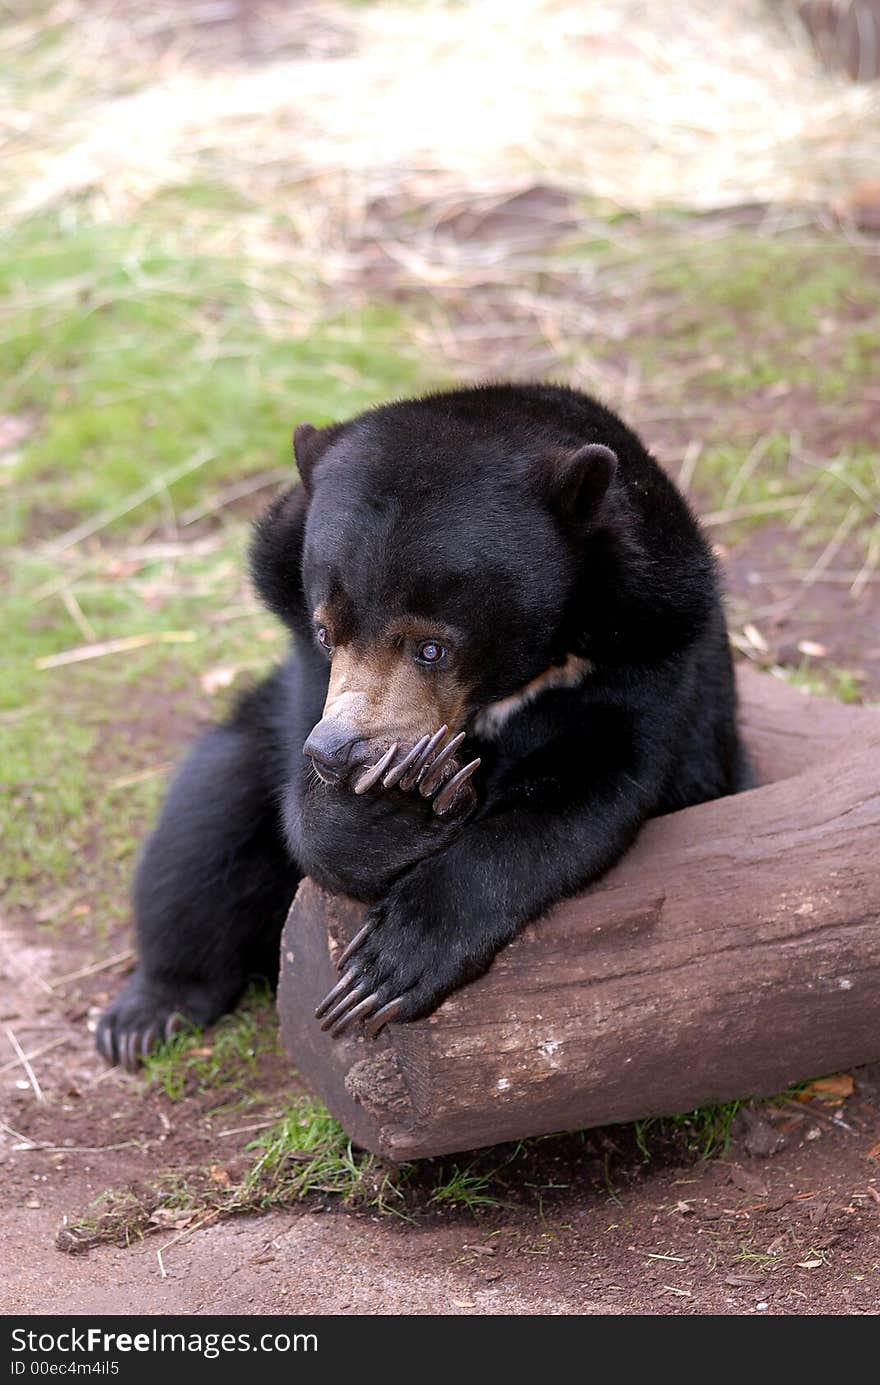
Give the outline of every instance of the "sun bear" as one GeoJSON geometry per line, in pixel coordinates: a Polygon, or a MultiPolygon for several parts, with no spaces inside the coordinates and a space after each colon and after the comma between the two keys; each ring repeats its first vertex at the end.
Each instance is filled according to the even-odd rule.
{"type": "Polygon", "coordinates": [[[635,434],[614,413],[581,392],[558,386],[488,384],[387,404],[326,428],[299,425],[294,443],[301,484],[280,495],[256,526],[250,559],[257,592],[291,632],[286,661],[243,698],[227,721],[204,734],[182,764],[139,862],[134,889],[140,964],[101,1020],[96,1041],[103,1056],[132,1068],[179,1023],[209,1024],[235,1005],[251,976],[277,977],[280,929],[303,874],[370,903],[367,921],[344,955],[340,979],[315,1019],[336,1035],[426,1016],[450,992],[481,973],[520,928],[605,873],[629,847],[645,819],[748,787],[749,769],[737,729],[732,664],[714,559],[684,499],[635,434]]]}

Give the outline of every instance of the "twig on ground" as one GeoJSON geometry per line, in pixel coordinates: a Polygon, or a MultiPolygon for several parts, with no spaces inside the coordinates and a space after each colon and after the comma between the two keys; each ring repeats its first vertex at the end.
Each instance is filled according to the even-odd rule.
{"type": "Polygon", "coordinates": [[[204,502],[190,507],[181,513],[178,521],[181,528],[185,528],[201,519],[213,514],[238,500],[286,480],[293,481],[292,466],[277,468],[246,479],[225,488],[204,502]]]}
{"type": "Polygon", "coordinates": [[[178,1244],[197,1231],[216,1220],[218,1216],[218,1210],[212,1207],[204,1216],[180,1232],[174,1237],[159,1248],[157,1254],[163,1277],[165,1276],[164,1264],[161,1257],[163,1252],[178,1244]]]}
{"type": "Polygon", "coordinates": [[[701,517],[701,526],[706,527],[713,527],[743,519],[795,509],[803,504],[803,496],[789,496],[757,502],[727,509],[711,512],[701,517]]]}
{"type": "Polygon", "coordinates": [[[156,644],[190,643],[198,639],[195,631],[157,631],[84,646],[35,660],[34,667],[38,670],[43,671],[93,659],[132,651],[156,644]]]}
{"type": "MultiPolygon", "coordinates": [[[[864,568],[859,570],[832,569],[813,576],[813,584],[837,584],[855,587],[857,580],[863,585],[880,581],[880,573],[864,573],[864,568]]],[[[761,579],[777,582],[800,582],[814,570],[803,568],[767,568],[760,566],[761,579]]]]}
{"type": "Polygon", "coordinates": [[[6,1026],[6,1035],[16,1055],[17,1059],[24,1071],[38,1101],[44,1101],[45,1097],[29,1060],[11,1028],[6,1026]]]}
{"type": "Polygon", "coordinates": [[[109,791],[124,789],[166,774],[173,767],[174,761],[168,761],[141,771],[122,776],[110,782],[107,787],[109,791]]]}
{"type": "Polygon", "coordinates": [[[847,1123],[815,1108],[812,1103],[798,1102],[786,1098],[777,1103],[807,1118],[812,1118],[825,1123],[836,1129],[841,1129],[853,1134],[857,1133],[853,1127],[847,1123]]]}
{"type": "Polygon", "coordinates": [[[859,597],[868,583],[880,580],[880,576],[874,571],[880,564],[880,525],[876,525],[869,541],[864,563],[852,583],[850,590],[852,597],[859,597]]]}
{"type": "Polygon", "coordinates": [[[136,1148],[147,1151],[156,1141],[129,1140],[104,1146],[92,1146],[58,1145],[51,1142],[32,1140],[9,1127],[5,1122],[0,1121],[0,1126],[19,1141],[12,1148],[19,1152],[30,1152],[76,1154],[97,1154],[117,1151],[128,1148],[136,1148]]]}
{"type": "MultiPolygon", "coordinates": [[[[52,1040],[36,1049],[27,1056],[29,1062],[55,1049],[72,1041],[72,1036],[68,1033],[52,1040]]],[[[0,1074],[19,1066],[19,1060],[17,1057],[0,1065],[0,1074]]]]}
{"type": "Polygon", "coordinates": [[[722,512],[733,508],[738,500],[745,484],[763,458],[770,444],[770,438],[766,436],[761,436],[749,451],[730,484],[722,502],[721,508],[722,512]]]}
{"type": "MultiPolygon", "coordinates": [[[[53,987],[35,970],[22,963],[22,959],[11,950],[4,952],[3,960],[5,965],[15,971],[20,976],[34,983],[42,989],[47,995],[54,996],[53,987]]],[[[0,935],[1,941],[4,935],[0,935]]],[[[8,935],[11,939],[13,935],[8,935]]]]}
{"type": "Polygon", "coordinates": [[[222,1138],[244,1133],[256,1132],[272,1125],[280,1118],[281,1112],[276,1112],[275,1114],[266,1119],[246,1125],[230,1128],[217,1132],[217,1137],[222,1138]]]}
{"type": "Polygon", "coordinates": [[[100,531],[119,518],[128,514],[146,501],[165,492],[168,486],[214,459],[217,454],[213,449],[202,449],[186,461],[166,472],[92,518],[81,523],[47,546],[49,550],[63,551],[100,531]]]}
{"type": "Polygon", "coordinates": [[[681,464],[677,480],[678,488],[687,496],[693,480],[695,470],[703,449],[701,441],[692,438],[686,448],[681,464]]]}
{"type": "Polygon", "coordinates": [[[52,986],[56,989],[69,983],[98,973],[134,959],[136,955],[133,949],[127,949],[100,962],[89,965],[71,973],[53,979],[52,986]]]}
{"type": "Polygon", "coordinates": [[[809,589],[816,583],[839,552],[849,534],[858,522],[861,516],[859,506],[852,505],[839,523],[831,538],[801,581],[797,590],[780,605],[779,609],[788,613],[797,605],[809,589]]]}
{"type": "Polygon", "coordinates": [[[69,587],[65,586],[60,589],[60,594],[63,604],[85,639],[92,642],[97,640],[97,633],[83,612],[75,595],[69,587]]]}

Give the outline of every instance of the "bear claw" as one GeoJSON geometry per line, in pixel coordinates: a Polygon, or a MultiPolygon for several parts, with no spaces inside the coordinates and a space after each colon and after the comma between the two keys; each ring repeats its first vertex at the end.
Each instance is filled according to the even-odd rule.
{"type": "Polygon", "coordinates": [[[372,788],[377,781],[388,768],[393,759],[398,747],[395,741],[380,759],[378,763],[361,775],[353,786],[355,795],[362,795],[372,788]]]}
{"type": "Polygon", "coordinates": [[[481,764],[480,758],[476,758],[457,772],[445,785],[440,793],[434,801],[434,810],[437,815],[444,815],[453,807],[459,791],[467,782],[481,764]]]}
{"type": "MultiPolygon", "coordinates": [[[[465,732],[456,733],[443,745],[449,729],[444,724],[430,736],[425,735],[395,764],[399,743],[392,743],[375,764],[361,771],[354,785],[354,793],[363,795],[380,783],[386,789],[397,787],[406,792],[418,787],[420,795],[431,802],[433,811],[438,817],[450,817],[468,811],[476,803],[473,787],[469,782],[482,762],[478,757],[459,768],[456,754],[465,740],[465,732]]],[[[404,1006],[403,997],[396,997],[380,1005],[378,992],[368,994],[369,986],[356,960],[352,967],[345,967],[378,927],[378,920],[370,917],[354,935],[342,951],[336,963],[340,978],[316,1008],[315,1015],[322,1029],[337,1038],[356,1021],[365,1019],[364,1032],[374,1038],[385,1025],[398,1018],[404,1006]]]]}
{"type": "Polygon", "coordinates": [[[343,996],[329,1012],[325,1014],[320,1026],[322,1031],[334,1028],[340,1018],[367,995],[369,987],[365,981],[361,980],[349,993],[343,996]]]}
{"type": "Polygon", "coordinates": [[[355,795],[364,795],[379,783],[386,789],[398,787],[405,793],[417,787],[424,798],[432,800],[435,813],[439,816],[448,816],[453,808],[458,812],[465,811],[474,805],[473,788],[468,789],[466,796],[459,796],[462,790],[481,763],[477,758],[453,774],[457,763],[455,756],[465,739],[465,732],[456,733],[444,746],[443,741],[449,730],[444,724],[430,736],[425,735],[407,752],[399,763],[394,763],[399,743],[393,743],[375,764],[362,771],[353,786],[355,795]]]}
{"type": "Polygon", "coordinates": [[[403,1005],[402,998],[397,998],[384,1005],[369,1018],[364,1026],[364,1032],[368,1037],[375,1038],[386,1024],[393,1021],[399,1014],[403,1005]]]}
{"type": "Polygon", "coordinates": [[[353,983],[357,975],[357,967],[351,967],[334,986],[315,1011],[315,1017],[320,1018],[345,992],[353,983]]]}
{"type": "Polygon", "coordinates": [[[418,782],[421,795],[430,798],[439,786],[443,776],[442,771],[454,754],[465,738],[465,732],[460,732],[450,740],[447,744],[436,756],[420,777],[418,782]]]}
{"type": "Polygon", "coordinates": [[[368,921],[354,936],[347,945],[340,956],[337,962],[337,969],[341,970],[344,965],[349,959],[360,947],[375,927],[374,921],[368,921]]]}
{"type": "Polygon", "coordinates": [[[438,746],[442,741],[449,728],[444,724],[431,736],[420,755],[400,781],[399,786],[406,793],[420,782],[438,746]]]}
{"type": "Polygon", "coordinates": [[[421,755],[428,743],[430,737],[426,734],[416,743],[400,763],[392,768],[386,775],[383,781],[383,787],[388,788],[396,786],[410,767],[421,755]]]}
{"type": "MultiPolygon", "coordinates": [[[[375,1009],[378,1002],[378,994],[373,992],[360,1001],[352,1008],[348,1007],[336,1020],[331,1029],[331,1037],[336,1038],[340,1037],[347,1027],[359,1019],[369,1014],[375,1009]]],[[[356,989],[360,992],[367,989],[365,985],[356,989]]]]}

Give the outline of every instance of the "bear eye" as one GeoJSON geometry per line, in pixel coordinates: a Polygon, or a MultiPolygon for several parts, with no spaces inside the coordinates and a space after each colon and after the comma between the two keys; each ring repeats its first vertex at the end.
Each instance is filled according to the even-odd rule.
{"type": "Polygon", "coordinates": [[[333,645],[327,629],[323,624],[316,627],[316,636],[320,645],[326,652],[330,653],[333,649],[333,645]]]}
{"type": "Polygon", "coordinates": [[[417,660],[422,663],[428,665],[435,665],[441,661],[444,657],[446,652],[444,647],[434,640],[429,640],[421,643],[418,648],[416,656],[417,660]]]}

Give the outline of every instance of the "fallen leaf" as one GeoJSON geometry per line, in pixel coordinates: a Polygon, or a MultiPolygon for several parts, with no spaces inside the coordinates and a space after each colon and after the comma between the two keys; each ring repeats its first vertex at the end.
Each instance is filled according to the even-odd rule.
{"type": "Polygon", "coordinates": [[[762,652],[769,652],[769,645],[757,627],[750,623],[746,623],[743,628],[743,633],[745,637],[752,646],[762,652]]]}
{"type": "Polygon", "coordinates": [[[870,1159],[880,1158],[880,1140],[868,1151],[867,1157],[870,1159]]]}
{"type": "Polygon", "coordinates": [[[828,652],[827,647],[817,642],[806,639],[798,642],[797,647],[799,652],[806,656],[820,658],[827,656],[828,652]]]}
{"type": "Polygon", "coordinates": [[[234,665],[219,666],[204,672],[200,677],[200,681],[203,691],[209,696],[213,696],[221,689],[231,686],[237,676],[238,667],[234,665]]]}
{"type": "Polygon", "coordinates": [[[854,1088],[854,1081],[851,1073],[840,1073],[818,1079],[811,1082],[797,1093],[797,1100],[805,1102],[809,1101],[816,1097],[824,1100],[833,1099],[841,1100],[852,1095],[854,1088]]]}
{"type": "Polygon", "coordinates": [[[225,1169],[218,1165],[213,1164],[209,1166],[209,1174],[212,1181],[223,1186],[229,1186],[231,1182],[230,1175],[225,1169]]]}
{"type": "Polygon", "coordinates": [[[180,1208],[160,1207],[153,1211],[148,1220],[148,1224],[162,1229],[183,1230],[199,1217],[197,1212],[181,1210],[180,1208]]]}
{"type": "Polygon", "coordinates": [[[461,1308],[471,1309],[476,1306],[475,1302],[468,1300],[461,1300],[453,1298],[452,1297],[451,1302],[454,1306],[461,1308]]]}

